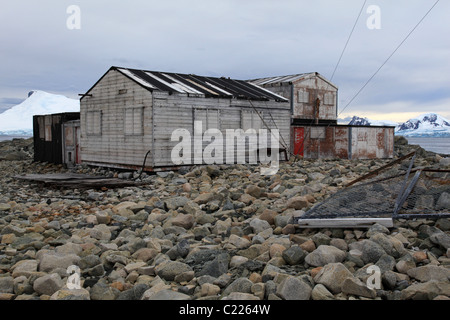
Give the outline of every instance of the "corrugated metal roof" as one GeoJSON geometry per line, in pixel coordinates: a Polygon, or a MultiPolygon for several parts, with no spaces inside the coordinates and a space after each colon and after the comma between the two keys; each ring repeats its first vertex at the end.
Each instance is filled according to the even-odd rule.
{"type": "Polygon", "coordinates": [[[262,78],[250,80],[249,81],[255,84],[259,85],[263,85],[282,82],[283,83],[293,82],[302,78],[303,78],[308,75],[312,75],[316,73],[302,73],[300,74],[291,75],[283,76],[279,76],[262,78]]]}
{"type": "Polygon", "coordinates": [[[151,91],[155,90],[192,95],[197,95],[206,97],[227,98],[232,98],[256,100],[262,100],[264,101],[271,100],[287,102],[287,99],[257,85],[242,80],[238,80],[222,77],[222,78],[163,72],[140,70],[117,67],[111,67],[151,91]]]}
{"type": "Polygon", "coordinates": [[[337,89],[337,87],[328,80],[318,73],[316,72],[311,72],[309,73],[303,73],[291,75],[281,76],[270,77],[255,79],[248,80],[248,82],[261,86],[278,83],[286,83],[295,82],[299,80],[303,80],[312,77],[319,77],[337,89]]]}

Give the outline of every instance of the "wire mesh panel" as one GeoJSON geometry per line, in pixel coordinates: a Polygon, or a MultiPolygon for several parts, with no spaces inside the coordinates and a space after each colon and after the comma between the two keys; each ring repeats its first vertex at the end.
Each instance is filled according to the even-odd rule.
{"type": "Polygon", "coordinates": [[[423,214],[446,213],[450,212],[450,182],[449,173],[443,172],[431,172],[423,171],[409,194],[399,209],[398,213],[399,215],[406,214],[423,214]]]}
{"type": "Polygon", "coordinates": [[[399,162],[394,166],[390,166],[370,177],[361,180],[339,191],[322,202],[314,206],[299,219],[315,219],[344,218],[353,217],[357,218],[376,217],[408,218],[420,216],[430,217],[435,215],[445,217],[450,211],[450,174],[449,170],[413,169],[414,157],[408,162],[399,162]]]}

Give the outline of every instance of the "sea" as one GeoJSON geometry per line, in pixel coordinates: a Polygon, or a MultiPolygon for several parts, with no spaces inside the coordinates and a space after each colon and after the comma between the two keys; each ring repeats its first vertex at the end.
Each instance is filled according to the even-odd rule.
{"type": "Polygon", "coordinates": [[[418,145],[424,149],[428,151],[434,152],[440,154],[450,155],[450,137],[406,137],[408,143],[414,145],[418,145]]]}
{"type": "Polygon", "coordinates": [[[27,139],[33,137],[31,136],[12,135],[0,135],[0,141],[12,140],[17,138],[18,139],[27,139]]]}

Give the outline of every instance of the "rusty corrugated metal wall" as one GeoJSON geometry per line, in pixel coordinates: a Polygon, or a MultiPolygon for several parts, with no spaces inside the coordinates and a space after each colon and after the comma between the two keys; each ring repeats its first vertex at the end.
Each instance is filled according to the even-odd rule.
{"type": "Polygon", "coordinates": [[[294,154],[305,158],[316,159],[321,158],[362,159],[393,158],[394,127],[355,126],[339,125],[319,126],[292,126],[291,131],[292,140],[291,145],[294,154]]]}

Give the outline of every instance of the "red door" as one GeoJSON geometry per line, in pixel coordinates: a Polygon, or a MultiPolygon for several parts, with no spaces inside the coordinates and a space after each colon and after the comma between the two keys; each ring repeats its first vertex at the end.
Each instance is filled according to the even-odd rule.
{"type": "Polygon", "coordinates": [[[304,156],[304,128],[302,127],[295,127],[294,130],[294,155],[304,156]]]}

